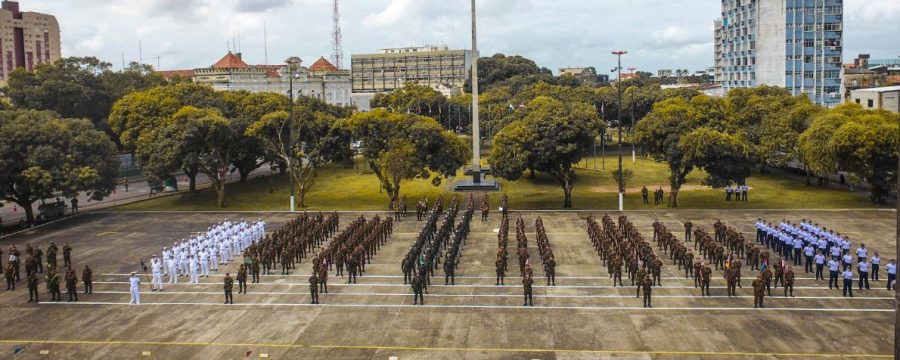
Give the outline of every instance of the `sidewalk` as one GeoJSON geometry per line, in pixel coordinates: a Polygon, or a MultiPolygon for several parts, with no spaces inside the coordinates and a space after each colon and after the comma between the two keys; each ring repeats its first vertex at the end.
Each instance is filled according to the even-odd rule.
{"type": "MultiPolygon", "coordinates": [[[[133,181],[129,177],[129,187],[127,193],[120,181],[113,194],[100,201],[90,200],[85,194],[79,194],[78,199],[79,212],[110,208],[116,206],[145,200],[150,198],[150,188],[145,180],[133,181]]],[[[24,209],[16,204],[8,202],[3,202],[4,207],[0,207],[0,217],[3,226],[13,226],[26,217],[24,209]]],[[[187,191],[189,184],[187,177],[182,173],[176,176],[179,191],[173,192],[154,193],[154,197],[181,194],[187,191]]],[[[263,166],[250,173],[247,180],[270,175],[269,166],[263,166]]],[[[196,178],[196,188],[199,190],[210,187],[210,181],[204,174],[198,174],[196,178]]],[[[227,176],[228,183],[235,183],[240,181],[239,173],[236,172],[227,176]]],[[[35,217],[39,213],[38,209],[39,201],[32,204],[35,217]]],[[[70,199],[63,199],[67,206],[67,212],[71,214],[71,204],[70,199]]],[[[55,202],[55,198],[50,198],[45,201],[49,203],[55,202]]]]}

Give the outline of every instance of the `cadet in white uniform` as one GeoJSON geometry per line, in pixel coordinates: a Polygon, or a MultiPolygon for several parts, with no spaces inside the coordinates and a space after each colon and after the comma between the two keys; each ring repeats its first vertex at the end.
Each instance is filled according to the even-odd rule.
{"type": "Polygon", "coordinates": [[[162,274],[163,266],[160,260],[154,254],[151,261],[151,269],[152,275],[151,290],[153,291],[163,291],[162,278],[162,274]]]}
{"type": "Polygon", "coordinates": [[[130,281],[130,285],[131,299],[130,304],[140,304],[139,287],[141,281],[135,272],[132,272],[129,281],[130,281]]]}

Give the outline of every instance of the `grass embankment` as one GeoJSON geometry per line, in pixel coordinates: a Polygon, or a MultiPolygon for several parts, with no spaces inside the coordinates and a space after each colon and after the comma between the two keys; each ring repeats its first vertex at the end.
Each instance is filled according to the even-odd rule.
{"type": "MultiPolygon", "coordinates": [[[[679,194],[679,207],[690,209],[758,209],[762,208],[781,209],[804,208],[869,208],[878,207],[868,201],[865,193],[852,193],[844,189],[807,186],[802,178],[781,174],[755,174],[747,181],[751,188],[748,202],[725,202],[723,190],[713,190],[700,184],[704,174],[700,171],[693,171],[679,194]]],[[[226,190],[226,207],[222,209],[215,206],[215,193],[207,189],[190,196],[174,195],[122,206],[116,209],[127,211],[158,210],[196,211],[213,210],[254,210],[266,211],[287,210],[289,188],[287,177],[274,178],[273,193],[269,192],[270,178],[254,179],[242,184],[230,184],[226,190]]],[[[355,169],[336,166],[327,166],[322,168],[312,189],[307,195],[305,210],[386,210],[388,202],[387,194],[379,191],[379,184],[376,176],[355,169]]],[[[579,164],[573,195],[574,209],[617,209],[617,187],[611,173],[617,166],[617,157],[606,156],[606,171],[600,171],[602,160],[598,156],[595,171],[593,158],[579,164]]],[[[639,158],[633,165],[630,157],[625,157],[624,168],[633,170],[634,176],[627,184],[625,209],[665,209],[665,204],[653,205],[652,191],[661,186],[668,197],[668,171],[666,165],[639,158]],[[645,184],[651,192],[650,205],[642,205],[640,189],[645,184]]],[[[500,180],[502,191],[508,195],[512,209],[560,209],[562,205],[562,190],[551,177],[538,173],[534,180],[526,176],[516,181],[500,180]]],[[[400,192],[409,198],[412,212],[415,200],[425,196],[433,198],[441,194],[450,195],[454,179],[448,179],[439,187],[433,186],[429,180],[403,181],[400,192]]],[[[500,197],[499,193],[491,195],[492,209],[498,208],[500,197]]]]}

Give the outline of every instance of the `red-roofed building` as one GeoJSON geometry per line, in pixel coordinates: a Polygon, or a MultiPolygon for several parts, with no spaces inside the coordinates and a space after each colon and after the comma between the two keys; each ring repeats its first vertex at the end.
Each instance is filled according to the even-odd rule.
{"type": "MultiPolygon", "coordinates": [[[[200,68],[192,70],[181,70],[159,71],[159,74],[168,79],[176,76],[189,77],[195,82],[209,85],[218,90],[244,90],[252,92],[272,92],[286,94],[291,86],[290,80],[286,65],[248,65],[242,58],[242,54],[229,52],[218,61],[208,68],[200,68]]],[[[296,96],[307,96],[319,98],[330,104],[342,106],[351,105],[351,82],[349,70],[340,70],[322,57],[308,68],[301,66],[294,71],[293,88],[296,96]]]]}

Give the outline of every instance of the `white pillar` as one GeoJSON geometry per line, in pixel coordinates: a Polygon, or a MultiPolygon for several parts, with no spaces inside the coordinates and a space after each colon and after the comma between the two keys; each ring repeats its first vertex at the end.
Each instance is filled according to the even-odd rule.
{"type": "Polygon", "coordinates": [[[472,74],[471,78],[472,90],[472,135],[473,151],[472,166],[473,176],[478,177],[475,179],[480,179],[480,134],[479,111],[478,65],[478,57],[476,25],[476,0],[471,0],[472,34],[472,55],[473,59],[471,68],[472,74]]]}

